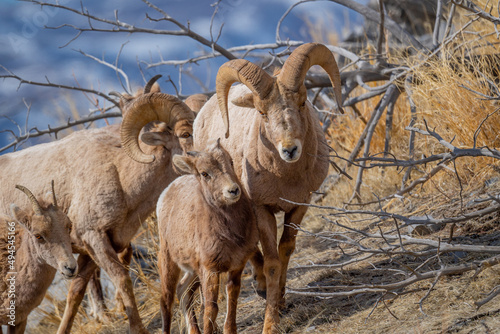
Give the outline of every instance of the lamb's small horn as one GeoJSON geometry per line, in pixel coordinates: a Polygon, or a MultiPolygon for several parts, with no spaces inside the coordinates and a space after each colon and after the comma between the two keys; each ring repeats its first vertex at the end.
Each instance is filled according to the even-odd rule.
{"type": "Polygon", "coordinates": [[[25,187],[20,185],[16,185],[15,187],[25,193],[27,196],[32,205],[32,207],[36,215],[42,215],[42,210],[40,205],[36,198],[30,190],[25,187]]]}
{"type": "Polygon", "coordinates": [[[51,180],[51,185],[53,200],[53,205],[57,210],[58,206],[55,192],[54,185],[54,180],[51,180]]]}

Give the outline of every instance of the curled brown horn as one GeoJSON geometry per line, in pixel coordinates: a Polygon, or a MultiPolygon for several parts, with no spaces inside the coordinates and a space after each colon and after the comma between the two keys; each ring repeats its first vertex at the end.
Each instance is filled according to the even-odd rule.
{"type": "Polygon", "coordinates": [[[270,92],[274,83],[274,79],[258,66],[244,59],[235,59],[227,62],[220,67],[216,79],[216,90],[219,107],[221,112],[226,130],[226,139],[229,135],[228,95],[231,85],[236,82],[240,82],[246,85],[251,90],[253,94],[257,95],[260,99],[264,99],[270,92]]]}
{"type": "Polygon", "coordinates": [[[57,210],[58,206],[55,192],[54,185],[54,180],[51,180],[51,185],[53,201],[53,205],[57,210]]]}
{"type": "Polygon", "coordinates": [[[151,89],[156,81],[163,76],[160,74],[158,74],[150,79],[147,83],[144,89],[144,94],[146,94],[150,93],[151,89]]]}
{"type": "Polygon", "coordinates": [[[25,187],[20,185],[16,185],[15,187],[25,193],[27,196],[32,205],[32,207],[36,215],[42,215],[42,211],[41,207],[39,203],[35,197],[30,190],[25,187]]]}
{"type": "Polygon", "coordinates": [[[307,73],[310,68],[315,65],[321,66],[327,73],[333,86],[337,104],[340,111],[343,113],[341,89],[341,80],[338,66],[332,53],[327,47],[322,44],[316,43],[306,43],[295,49],[286,61],[279,75],[277,80],[288,89],[297,93],[303,84],[307,73]]]}
{"type": "Polygon", "coordinates": [[[194,114],[182,101],[175,97],[164,93],[154,92],[155,93],[144,94],[133,100],[124,107],[127,109],[121,127],[121,138],[122,146],[126,152],[133,160],[143,163],[151,163],[155,159],[154,155],[147,155],[140,149],[138,139],[141,129],[147,124],[153,121],[161,121],[172,127],[178,120],[183,119],[194,120],[194,114]]]}

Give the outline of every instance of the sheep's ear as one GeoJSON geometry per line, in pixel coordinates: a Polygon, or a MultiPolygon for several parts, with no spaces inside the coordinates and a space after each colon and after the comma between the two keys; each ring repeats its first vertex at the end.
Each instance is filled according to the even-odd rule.
{"type": "Polygon", "coordinates": [[[10,207],[11,211],[11,214],[15,221],[28,230],[31,230],[31,223],[26,212],[18,207],[17,205],[13,204],[12,203],[10,207]]]}
{"type": "Polygon", "coordinates": [[[231,101],[234,105],[241,107],[250,108],[254,108],[254,98],[253,93],[249,93],[245,95],[237,98],[231,101]]]}
{"type": "Polygon", "coordinates": [[[180,171],[185,174],[195,174],[196,170],[194,162],[195,157],[192,156],[174,155],[172,161],[175,167],[180,171]]]}
{"type": "Polygon", "coordinates": [[[146,144],[152,146],[165,146],[166,144],[165,134],[161,132],[146,132],[142,134],[140,139],[146,144]]]}

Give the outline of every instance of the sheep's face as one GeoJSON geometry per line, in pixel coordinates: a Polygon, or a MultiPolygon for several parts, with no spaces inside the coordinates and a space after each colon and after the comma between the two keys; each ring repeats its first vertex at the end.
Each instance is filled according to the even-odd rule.
{"type": "Polygon", "coordinates": [[[219,141],[214,145],[209,146],[205,152],[188,152],[188,156],[174,156],[173,162],[178,169],[187,174],[194,174],[199,181],[206,201],[211,205],[219,207],[226,206],[236,203],[240,199],[241,193],[241,187],[238,183],[236,175],[233,169],[231,158],[225,149],[220,146],[219,141]]]}
{"type": "Polygon", "coordinates": [[[283,161],[290,163],[298,161],[301,157],[303,144],[306,134],[306,113],[310,112],[306,103],[307,97],[305,87],[298,92],[291,92],[281,85],[275,84],[272,90],[266,98],[261,100],[258,96],[251,93],[244,96],[236,100],[232,101],[235,105],[246,107],[255,108],[263,119],[266,130],[267,136],[271,141],[283,161]]]}
{"type": "Polygon", "coordinates": [[[69,279],[75,277],[77,272],[77,263],[72,253],[70,234],[71,228],[71,222],[65,213],[50,204],[46,209],[42,209],[42,215],[34,214],[21,209],[12,203],[11,208],[12,215],[19,224],[26,229],[26,234],[32,247],[31,248],[35,254],[31,255],[36,257],[38,261],[42,261],[58,270],[64,277],[69,279]]]}
{"type": "MultiPolygon", "coordinates": [[[[164,154],[171,156],[174,154],[180,154],[188,152],[193,149],[192,125],[192,121],[185,119],[181,119],[175,124],[173,129],[164,123],[157,122],[148,130],[141,135],[141,141],[150,146],[156,147],[161,150],[165,151],[164,154]]],[[[155,151],[150,153],[156,153],[155,151]]]]}

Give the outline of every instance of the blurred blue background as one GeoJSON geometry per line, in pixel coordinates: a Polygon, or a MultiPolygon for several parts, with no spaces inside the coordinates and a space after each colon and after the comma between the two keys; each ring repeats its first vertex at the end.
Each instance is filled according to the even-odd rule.
{"type": "MultiPolygon", "coordinates": [[[[186,36],[177,36],[134,33],[85,32],[75,39],[78,33],[71,25],[79,27],[89,27],[87,19],[66,10],[13,0],[1,0],[0,5],[0,65],[26,80],[55,83],[95,89],[106,93],[112,91],[124,92],[116,71],[81,54],[79,50],[118,66],[128,75],[133,91],[144,84],[146,80],[157,74],[163,75],[159,82],[164,92],[175,94],[174,86],[166,81],[169,76],[183,95],[201,92],[205,89],[213,90],[215,86],[215,75],[219,66],[228,60],[222,57],[184,66],[184,70],[194,75],[184,74],[179,79],[179,68],[175,66],[159,66],[147,68],[149,64],[163,60],[180,60],[212,51],[203,45],[186,36]]],[[[96,97],[91,94],[53,88],[28,85],[13,79],[0,79],[0,130],[10,130],[18,135],[20,129],[36,127],[40,130],[64,124],[69,118],[75,119],[88,114],[93,109],[92,102],[96,97]],[[27,122],[28,109],[30,105],[29,118],[27,122]]],[[[274,43],[278,20],[296,0],[254,1],[228,0],[220,2],[213,24],[213,35],[218,36],[220,26],[224,24],[218,43],[225,48],[249,44],[274,43]]],[[[335,32],[341,40],[354,29],[362,25],[363,19],[360,15],[332,2],[320,1],[298,5],[283,22],[280,32],[282,40],[316,41],[319,37],[310,31],[322,33],[335,32]]],[[[170,30],[179,30],[177,26],[168,22],[152,22],[146,18],[146,12],[155,19],[162,16],[141,0],[85,0],[81,1],[59,0],[60,4],[80,10],[81,5],[93,15],[111,20],[115,20],[115,14],[122,21],[139,27],[170,30]]],[[[171,0],[167,1],[151,0],[154,4],[184,25],[189,25],[192,30],[210,40],[211,21],[214,11],[213,1],[191,0],[171,0]]],[[[0,135],[0,149],[13,138],[11,133],[3,131],[0,135]]],[[[54,139],[47,135],[29,141],[19,148],[54,139]]],[[[93,28],[111,28],[103,24],[95,24],[93,28]]],[[[98,121],[97,126],[105,125],[105,121],[98,121]]],[[[108,122],[120,122],[119,117],[108,122]]],[[[0,74],[6,74],[5,69],[0,69],[0,74]]],[[[104,99],[99,98],[102,107],[104,99]]]]}

